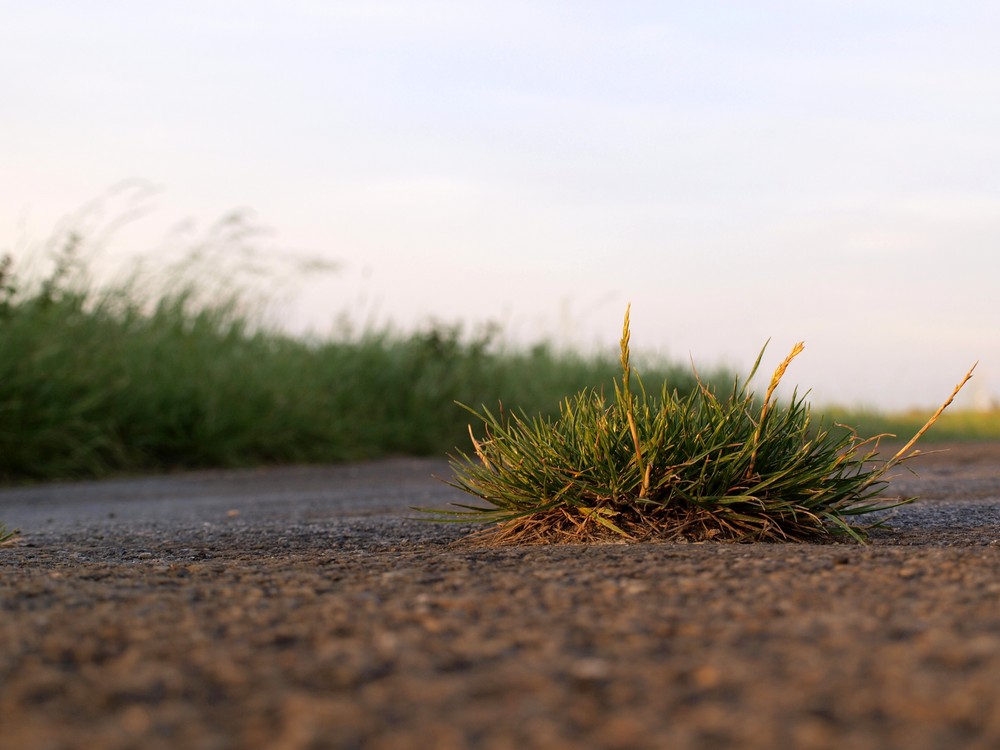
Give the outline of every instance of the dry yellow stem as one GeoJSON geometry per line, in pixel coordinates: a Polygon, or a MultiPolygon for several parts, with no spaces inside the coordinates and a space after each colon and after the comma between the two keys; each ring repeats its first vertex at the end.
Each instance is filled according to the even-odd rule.
{"type": "Polygon", "coordinates": [[[487,469],[491,469],[493,468],[482,449],[482,444],[475,439],[471,423],[468,427],[468,432],[474,447],[475,452],[487,469]]]}
{"type": "Polygon", "coordinates": [[[792,360],[804,350],[804,342],[800,341],[794,345],[790,353],[780,365],[776,369],[773,375],[767,391],[761,413],[760,421],[762,425],[765,416],[769,409],[771,398],[776,388],[780,382],[792,360]]]}
{"type": "Polygon", "coordinates": [[[893,465],[903,458],[907,452],[919,439],[937,420],[954,399],[964,386],[971,378],[978,363],[978,361],[972,365],[972,366],[961,381],[957,384],[948,398],[938,409],[925,424],[893,457],[886,465],[886,467],[893,465]]]}
{"type": "Polygon", "coordinates": [[[770,408],[771,398],[775,390],[793,359],[804,350],[804,342],[800,341],[795,344],[789,354],[775,370],[766,393],[760,416],[754,435],[754,443],[749,466],[747,470],[747,479],[752,477],[765,416],[770,408]]]}
{"type": "Polygon", "coordinates": [[[637,466],[644,477],[639,497],[644,499],[648,493],[650,472],[644,461],[641,449],[637,426],[634,416],[634,406],[630,386],[630,351],[629,347],[630,337],[630,304],[626,307],[621,342],[621,361],[623,369],[623,380],[622,384],[623,396],[626,400],[626,414],[636,454],[637,466]]]}

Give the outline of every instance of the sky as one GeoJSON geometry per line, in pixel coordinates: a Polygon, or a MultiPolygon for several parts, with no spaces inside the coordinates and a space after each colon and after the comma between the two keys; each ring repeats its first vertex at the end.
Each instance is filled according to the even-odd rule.
{"type": "Polygon", "coordinates": [[[314,258],[336,263],[336,271],[302,275],[276,312],[290,329],[325,334],[341,319],[411,328],[433,319],[475,326],[495,320],[513,343],[547,339],[559,347],[616,351],[625,306],[631,302],[633,350],[710,367],[747,368],[770,339],[763,366],[768,373],[800,339],[807,345],[786,376],[816,403],[934,409],[975,360],[981,362],[958,407],[986,407],[1000,396],[1000,3],[963,1],[565,2],[230,0],[136,2],[32,0],[0,7],[0,250],[27,251],[90,202],[89,226],[111,226],[139,205],[143,215],[110,234],[98,269],[161,252],[180,236],[202,236],[221,218],[241,210],[262,230],[258,250],[274,259],[314,258]]]}

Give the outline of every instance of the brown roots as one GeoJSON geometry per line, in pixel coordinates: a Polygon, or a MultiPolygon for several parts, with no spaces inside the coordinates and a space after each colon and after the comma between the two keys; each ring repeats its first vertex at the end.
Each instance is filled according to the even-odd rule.
{"type": "Polygon", "coordinates": [[[597,521],[593,513],[584,513],[573,507],[561,507],[495,523],[476,531],[459,541],[477,546],[535,545],[548,544],[588,544],[593,543],[616,544],[648,542],[682,542],[819,541],[830,540],[834,535],[819,522],[781,526],[762,516],[755,523],[739,522],[726,518],[724,514],[696,507],[676,508],[668,510],[661,508],[647,514],[632,507],[614,517],[615,530],[597,521]]]}

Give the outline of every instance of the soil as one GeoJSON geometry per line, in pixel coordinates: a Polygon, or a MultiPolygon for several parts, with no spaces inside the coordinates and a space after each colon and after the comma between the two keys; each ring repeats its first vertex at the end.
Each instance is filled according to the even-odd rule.
{"type": "Polygon", "coordinates": [[[922,495],[868,544],[666,544],[478,548],[456,543],[470,528],[414,520],[410,505],[441,507],[465,497],[431,477],[448,475],[443,462],[405,459],[344,466],[193,473],[162,477],[16,488],[0,491],[0,520],[23,531],[13,544],[0,548],[0,747],[28,749],[429,748],[905,748],[1000,748],[1000,444],[973,444],[918,458],[891,486],[892,493],[922,495]]]}

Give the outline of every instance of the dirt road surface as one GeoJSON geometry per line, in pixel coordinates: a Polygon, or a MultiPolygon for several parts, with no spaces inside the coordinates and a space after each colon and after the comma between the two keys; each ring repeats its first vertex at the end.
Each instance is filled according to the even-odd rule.
{"type": "Polygon", "coordinates": [[[448,475],[444,462],[405,459],[332,467],[216,472],[0,490],[0,520],[23,531],[15,544],[0,548],[0,748],[272,749],[627,748],[877,748],[994,750],[1000,746],[1000,445],[967,445],[917,459],[891,490],[924,498],[894,518],[894,531],[877,534],[871,544],[644,544],[477,549],[454,543],[468,528],[412,520],[411,505],[440,507],[465,498],[432,477],[448,475]]]}

